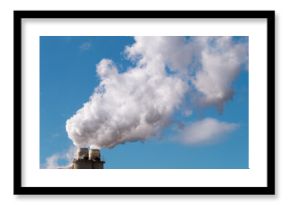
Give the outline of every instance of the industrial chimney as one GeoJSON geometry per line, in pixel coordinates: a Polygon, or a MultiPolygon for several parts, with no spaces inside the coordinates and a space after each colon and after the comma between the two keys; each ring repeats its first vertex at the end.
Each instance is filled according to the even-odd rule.
{"type": "Polygon", "coordinates": [[[79,148],[78,152],[78,156],[77,156],[80,161],[80,159],[84,159],[88,160],[89,156],[88,152],[89,154],[89,152],[88,148],[79,148]]]}
{"type": "Polygon", "coordinates": [[[71,169],[103,169],[104,165],[105,162],[101,160],[100,150],[98,149],[90,149],[90,150],[87,148],[79,148],[78,151],[77,155],[77,159],[74,159],[72,165],[71,169]]]}
{"type": "Polygon", "coordinates": [[[100,151],[97,149],[90,149],[89,154],[89,159],[95,161],[100,159],[100,151]]]}

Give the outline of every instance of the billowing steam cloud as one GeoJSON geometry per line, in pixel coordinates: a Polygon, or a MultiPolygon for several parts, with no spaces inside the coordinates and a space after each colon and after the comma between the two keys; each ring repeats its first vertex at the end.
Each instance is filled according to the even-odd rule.
{"type": "Polygon", "coordinates": [[[242,44],[237,44],[233,45],[230,37],[223,37],[221,38],[208,38],[207,43],[211,46],[205,46],[201,53],[201,61],[202,69],[198,71],[192,81],[195,86],[199,92],[203,93],[202,103],[206,105],[216,105],[219,110],[222,111],[224,104],[227,100],[231,99],[233,95],[233,91],[231,87],[232,82],[236,77],[240,71],[241,65],[247,58],[247,52],[246,47],[242,44]]]}
{"type": "Polygon", "coordinates": [[[156,74],[153,67],[141,68],[135,68],[123,74],[118,74],[117,70],[110,60],[104,59],[97,66],[97,71],[101,78],[102,82],[91,97],[90,101],[84,104],[84,107],[77,112],[77,114],[67,121],[67,131],[75,144],[80,146],[95,145],[101,147],[111,147],[115,145],[126,141],[143,140],[150,136],[154,135],[161,128],[167,123],[170,116],[174,110],[181,102],[186,90],[186,85],[181,79],[174,77],[168,77],[165,72],[156,74]]]}
{"type": "MultiPolygon", "coordinates": [[[[129,68],[125,73],[119,73],[115,64],[109,59],[102,59],[97,66],[96,70],[101,82],[89,100],[74,116],[67,120],[66,129],[74,144],[80,147],[88,146],[105,147],[111,147],[128,141],[145,140],[157,134],[165,126],[169,123],[172,115],[176,110],[181,109],[186,93],[196,93],[199,103],[205,106],[214,105],[221,111],[225,102],[230,99],[233,94],[231,86],[233,81],[241,69],[241,65],[247,58],[247,45],[240,43],[234,43],[231,37],[135,37],[135,43],[125,48],[128,59],[137,64],[134,68],[129,68]]],[[[226,129],[225,123],[221,125],[226,129]]]]}

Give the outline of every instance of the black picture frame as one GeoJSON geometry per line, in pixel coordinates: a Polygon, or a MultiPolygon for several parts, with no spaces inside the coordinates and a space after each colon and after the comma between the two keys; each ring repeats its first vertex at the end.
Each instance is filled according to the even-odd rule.
{"type": "Polygon", "coordinates": [[[14,195],[46,195],[50,194],[57,195],[114,195],[203,195],[207,194],[216,195],[224,194],[229,195],[271,195],[275,194],[275,11],[14,11],[14,195]],[[22,141],[22,98],[22,55],[21,51],[22,47],[22,19],[30,19],[32,18],[42,19],[65,18],[134,18],[138,19],[155,18],[196,18],[225,19],[229,18],[234,19],[266,19],[267,23],[267,126],[267,186],[263,187],[24,187],[22,184],[22,141]]]}

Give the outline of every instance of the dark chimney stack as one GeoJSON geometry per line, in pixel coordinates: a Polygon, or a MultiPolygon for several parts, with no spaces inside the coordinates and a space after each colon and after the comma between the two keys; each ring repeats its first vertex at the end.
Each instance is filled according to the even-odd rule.
{"type": "Polygon", "coordinates": [[[102,169],[104,168],[104,164],[105,162],[101,160],[101,156],[100,151],[99,149],[90,149],[90,150],[87,148],[79,148],[78,151],[77,155],[77,159],[75,159],[73,160],[72,169],[102,169]]]}

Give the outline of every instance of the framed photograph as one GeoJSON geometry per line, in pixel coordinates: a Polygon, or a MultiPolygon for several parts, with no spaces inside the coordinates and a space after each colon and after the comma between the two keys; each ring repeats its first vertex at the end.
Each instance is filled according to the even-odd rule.
{"type": "Polygon", "coordinates": [[[145,195],[248,194],[275,194],[275,11],[14,11],[14,194],[90,194],[101,195],[115,194],[145,195]]]}

